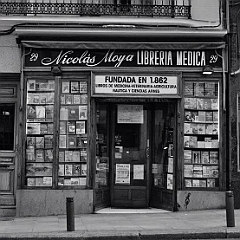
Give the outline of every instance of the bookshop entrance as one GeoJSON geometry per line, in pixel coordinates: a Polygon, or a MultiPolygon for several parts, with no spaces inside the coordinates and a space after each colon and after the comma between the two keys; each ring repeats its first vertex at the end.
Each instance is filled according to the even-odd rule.
{"type": "Polygon", "coordinates": [[[95,196],[95,208],[97,209],[109,206],[120,208],[145,208],[152,207],[173,210],[174,202],[174,181],[173,177],[175,164],[174,160],[175,150],[174,152],[175,124],[175,110],[176,104],[173,102],[161,101],[163,102],[144,103],[134,102],[128,103],[124,102],[114,103],[106,103],[100,102],[96,104],[96,125],[97,129],[96,154],[95,196]]]}

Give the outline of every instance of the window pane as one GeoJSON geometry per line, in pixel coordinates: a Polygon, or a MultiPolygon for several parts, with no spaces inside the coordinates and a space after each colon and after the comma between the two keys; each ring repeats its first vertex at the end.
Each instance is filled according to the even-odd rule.
{"type": "Polygon", "coordinates": [[[15,108],[15,104],[13,103],[10,104],[2,103],[0,105],[0,150],[13,150],[14,148],[14,120],[15,108]]]}

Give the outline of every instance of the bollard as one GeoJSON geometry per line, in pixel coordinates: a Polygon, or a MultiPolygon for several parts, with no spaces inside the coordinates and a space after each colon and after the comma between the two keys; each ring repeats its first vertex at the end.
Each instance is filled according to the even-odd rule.
{"type": "Polygon", "coordinates": [[[234,199],[233,192],[231,191],[227,191],[226,194],[226,215],[227,223],[227,227],[235,227],[235,223],[234,210],[234,199]]]}
{"type": "Polygon", "coordinates": [[[74,213],[74,202],[72,197],[68,197],[66,200],[66,204],[67,220],[67,231],[75,231],[74,213]]]}

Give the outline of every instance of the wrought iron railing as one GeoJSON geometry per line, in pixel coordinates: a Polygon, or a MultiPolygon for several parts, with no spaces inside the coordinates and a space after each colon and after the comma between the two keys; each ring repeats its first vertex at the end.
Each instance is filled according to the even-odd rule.
{"type": "Polygon", "coordinates": [[[68,15],[91,16],[132,16],[139,17],[143,16],[148,17],[173,17],[191,18],[191,0],[181,0],[181,5],[177,4],[177,0],[164,0],[160,1],[152,0],[137,0],[133,1],[109,0],[48,0],[0,0],[0,15],[26,15],[30,14],[37,15],[45,14],[58,15],[68,15]]]}

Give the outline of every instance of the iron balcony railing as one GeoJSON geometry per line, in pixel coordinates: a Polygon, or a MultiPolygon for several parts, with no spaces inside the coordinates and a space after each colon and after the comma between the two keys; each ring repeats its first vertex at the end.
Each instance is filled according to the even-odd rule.
{"type": "Polygon", "coordinates": [[[173,18],[178,17],[191,19],[191,0],[181,0],[181,4],[176,0],[94,0],[26,0],[0,0],[0,15],[39,15],[43,14],[58,15],[68,15],[91,16],[118,16],[149,17],[171,17],[173,18]]]}

